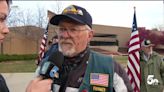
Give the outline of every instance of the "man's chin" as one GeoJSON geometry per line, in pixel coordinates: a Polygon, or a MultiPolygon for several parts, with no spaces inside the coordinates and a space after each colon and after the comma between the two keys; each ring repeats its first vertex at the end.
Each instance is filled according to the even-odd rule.
{"type": "Polygon", "coordinates": [[[70,45],[66,44],[68,45],[62,45],[60,46],[61,50],[65,52],[71,50],[69,49],[73,49],[72,45],[68,44],[70,45]]]}
{"type": "Polygon", "coordinates": [[[66,51],[62,51],[62,52],[64,56],[73,57],[75,53],[74,51],[68,50],[66,51]]]}
{"type": "Polygon", "coordinates": [[[76,52],[74,48],[62,47],[59,46],[59,51],[63,53],[64,56],[72,57],[75,53],[76,52]]]}

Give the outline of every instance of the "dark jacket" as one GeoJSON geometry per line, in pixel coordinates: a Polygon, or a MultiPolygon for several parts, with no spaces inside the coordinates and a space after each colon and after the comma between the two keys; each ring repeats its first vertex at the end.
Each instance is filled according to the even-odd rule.
{"type": "Polygon", "coordinates": [[[9,90],[6,84],[5,80],[1,74],[0,75],[0,92],[9,92],[9,90]]]}
{"type": "Polygon", "coordinates": [[[48,57],[54,52],[57,50],[58,50],[58,43],[54,43],[56,44],[52,44],[50,48],[46,51],[43,57],[44,58],[48,57]]]}

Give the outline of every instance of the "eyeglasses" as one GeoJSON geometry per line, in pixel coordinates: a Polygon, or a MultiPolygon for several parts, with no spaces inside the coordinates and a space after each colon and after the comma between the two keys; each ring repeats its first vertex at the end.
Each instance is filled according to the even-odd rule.
{"type": "Polygon", "coordinates": [[[62,33],[67,31],[68,32],[71,34],[76,34],[82,31],[89,30],[88,28],[76,27],[69,28],[63,27],[59,27],[59,26],[55,28],[55,31],[58,33],[62,33]]]}

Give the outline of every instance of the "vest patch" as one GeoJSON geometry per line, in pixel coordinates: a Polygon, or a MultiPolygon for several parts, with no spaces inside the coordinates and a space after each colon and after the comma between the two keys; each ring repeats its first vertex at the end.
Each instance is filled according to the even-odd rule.
{"type": "Polygon", "coordinates": [[[108,87],[109,77],[109,75],[107,74],[93,73],[91,73],[90,76],[90,83],[91,85],[95,85],[99,86],[108,87]]]}
{"type": "Polygon", "coordinates": [[[94,91],[98,92],[96,91],[101,92],[106,92],[107,91],[105,87],[103,87],[93,86],[93,91],[94,91]]]}

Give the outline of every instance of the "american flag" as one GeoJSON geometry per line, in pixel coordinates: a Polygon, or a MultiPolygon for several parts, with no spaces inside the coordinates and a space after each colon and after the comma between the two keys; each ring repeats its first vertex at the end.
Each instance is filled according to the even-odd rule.
{"type": "Polygon", "coordinates": [[[48,37],[48,28],[47,28],[44,33],[41,43],[39,53],[38,58],[36,62],[36,63],[38,66],[41,61],[44,55],[47,41],[48,37]]]}
{"type": "Polygon", "coordinates": [[[107,74],[93,73],[91,73],[90,78],[90,84],[95,85],[108,87],[108,84],[109,80],[108,82],[109,78],[109,75],[107,74]]]}
{"type": "Polygon", "coordinates": [[[139,53],[140,45],[139,33],[137,29],[137,25],[136,16],[135,9],[134,7],[134,12],[133,23],[131,37],[129,43],[128,58],[127,73],[132,86],[134,90],[134,92],[140,92],[140,83],[141,79],[140,72],[140,57],[139,53]]]}

